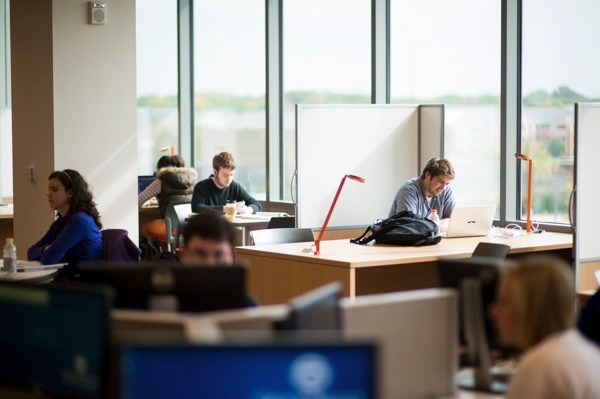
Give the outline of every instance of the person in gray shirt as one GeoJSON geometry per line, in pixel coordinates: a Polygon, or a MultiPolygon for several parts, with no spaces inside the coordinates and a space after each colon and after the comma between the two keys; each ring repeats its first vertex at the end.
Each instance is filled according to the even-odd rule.
{"type": "Polygon", "coordinates": [[[443,219],[448,219],[456,203],[451,187],[449,185],[455,176],[454,168],[448,160],[444,159],[432,158],[427,164],[423,170],[422,175],[409,180],[402,185],[395,196],[389,215],[390,217],[402,211],[409,210],[420,216],[427,217],[431,209],[436,209],[439,216],[443,224],[448,223],[443,219]]]}

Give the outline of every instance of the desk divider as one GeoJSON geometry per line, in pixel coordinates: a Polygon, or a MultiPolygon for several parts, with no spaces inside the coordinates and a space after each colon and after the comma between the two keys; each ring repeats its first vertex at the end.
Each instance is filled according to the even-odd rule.
{"type": "Polygon", "coordinates": [[[418,175],[427,160],[419,158],[442,155],[443,106],[434,106],[424,109],[420,118],[418,105],[296,105],[296,159],[297,227],[320,228],[323,222],[341,178],[347,174],[353,174],[366,178],[365,184],[346,183],[330,221],[329,227],[361,227],[372,224],[374,220],[387,217],[395,195],[401,184],[418,175]],[[427,133],[419,144],[419,124],[427,133]]]}

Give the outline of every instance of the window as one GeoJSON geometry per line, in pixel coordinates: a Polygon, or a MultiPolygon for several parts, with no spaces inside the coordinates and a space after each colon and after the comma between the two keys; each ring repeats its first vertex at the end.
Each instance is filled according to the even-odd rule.
{"type": "Polygon", "coordinates": [[[177,2],[170,0],[138,0],[136,6],[137,60],[137,83],[138,105],[137,109],[138,155],[138,175],[152,175],[155,171],[157,159],[162,155],[160,149],[167,146],[178,146],[178,88],[177,47],[177,2]]]}
{"type": "Polygon", "coordinates": [[[237,164],[235,179],[256,199],[266,199],[266,124],[265,101],[266,86],[265,69],[265,0],[195,0],[194,5],[194,50],[195,110],[195,128],[194,139],[195,165],[201,179],[207,178],[212,172],[212,157],[223,150],[234,154],[237,164]]]}
{"type": "MultiPolygon", "coordinates": [[[[575,2],[567,2],[556,0],[523,0],[522,45],[522,108],[521,151],[533,159],[533,219],[542,222],[568,223],[568,203],[573,183],[574,129],[574,102],[600,101],[600,78],[597,73],[600,68],[600,55],[593,37],[600,35],[600,27],[595,20],[600,11],[600,3],[595,0],[583,0],[575,2]]],[[[524,162],[521,168],[521,218],[526,219],[527,185],[528,171],[524,162]]]]}
{"type": "Polygon", "coordinates": [[[336,104],[367,104],[371,102],[371,0],[287,0],[283,5],[284,101],[283,143],[284,149],[284,200],[291,200],[291,194],[289,188],[295,168],[295,104],[325,103],[336,104]]]}
{"type": "Polygon", "coordinates": [[[451,183],[459,205],[482,204],[500,204],[500,129],[501,1],[459,0],[452,1],[440,0],[417,1],[403,0],[391,0],[390,50],[391,60],[391,97],[393,103],[446,103],[445,125],[446,129],[445,157],[453,163],[456,171],[456,179],[451,183]]]}
{"type": "Polygon", "coordinates": [[[12,197],[13,193],[13,188],[12,141],[12,122],[10,72],[10,35],[9,0],[0,0],[0,163],[1,167],[0,178],[0,204],[5,197],[12,197]]]}

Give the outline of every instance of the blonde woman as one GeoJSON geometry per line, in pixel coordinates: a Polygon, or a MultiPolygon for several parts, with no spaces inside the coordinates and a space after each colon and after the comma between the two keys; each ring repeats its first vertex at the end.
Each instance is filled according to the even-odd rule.
{"type": "Polygon", "coordinates": [[[492,313],[501,340],[504,344],[514,346],[526,352],[513,378],[507,397],[511,399],[561,398],[568,399],[584,399],[600,398],[600,349],[589,341],[573,327],[575,318],[575,295],[573,273],[565,263],[558,259],[549,257],[533,257],[520,262],[517,266],[507,269],[501,280],[492,313]]]}

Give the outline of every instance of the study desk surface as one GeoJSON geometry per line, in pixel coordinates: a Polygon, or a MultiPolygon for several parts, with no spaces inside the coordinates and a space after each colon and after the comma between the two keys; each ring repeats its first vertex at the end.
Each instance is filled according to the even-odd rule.
{"type": "Polygon", "coordinates": [[[557,233],[544,233],[542,234],[532,234],[511,239],[495,237],[475,237],[443,239],[438,245],[415,247],[406,247],[387,245],[359,245],[350,243],[348,239],[325,241],[321,242],[321,255],[315,255],[306,251],[312,247],[313,242],[243,247],[236,247],[236,255],[256,255],[286,259],[300,260],[306,263],[315,263],[339,267],[358,268],[397,264],[435,261],[442,257],[449,257],[460,258],[469,257],[480,242],[502,243],[511,246],[510,254],[527,253],[572,248],[572,235],[557,233]]]}
{"type": "Polygon", "coordinates": [[[572,244],[572,234],[544,233],[523,236],[512,239],[506,239],[494,237],[476,237],[444,239],[437,245],[420,247],[405,247],[385,245],[373,245],[363,246],[350,243],[347,239],[321,242],[321,254],[317,256],[305,251],[312,246],[313,242],[241,247],[236,247],[236,261],[250,263],[248,282],[249,291],[256,297],[261,304],[273,304],[282,303],[296,296],[330,282],[337,281],[342,283],[345,296],[353,297],[358,295],[437,287],[437,260],[443,257],[454,258],[465,258],[470,256],[479,242],[503,243],[512,247],[509,256],[539,252],[551,253],[570,259],[572,244]]]}

